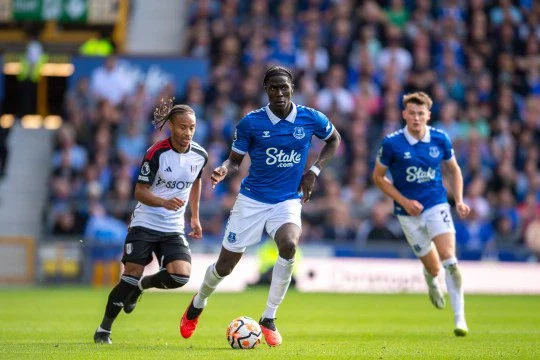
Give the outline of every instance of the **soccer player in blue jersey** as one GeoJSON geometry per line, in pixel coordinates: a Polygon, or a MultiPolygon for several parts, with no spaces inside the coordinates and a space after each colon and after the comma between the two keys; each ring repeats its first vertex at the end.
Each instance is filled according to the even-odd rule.
{"type": "Polygon", "coordinates": [[[373,175],[374,182],[382,191],[394,200],[396,214],[411,248],[424,265],[424,276],[428,286],[431,301],[436,308],[441,309],[446,305],[437,277],[442,264],[446,273],[445,279],[454,314],[455,328],[454,332],[456,336],[465,336],[468,331],[464,310],[464,297],[460,272],[455,253],[455,230],[442,179],[441,164],[445,165],[450,176],[450,187],[455,200],[457,212],[462,219],[470,213],[469,207],[463,202],[463,178],[449,138],[443,131],[427,126],[431,113],[432,99],[422,91],[403,96],[404,109],[402,115],[406,122],[406,127],[386,136],[379,151],[373,175]],[[393,183],[385,175],[388,169],[392,175],[393,183]]]}
{"type": "Polygon", "coordinates": [[[319,111],[292,103],[293,79],[291,72],[283,67],[275,66],[266,71],[263,83],[269,100],[268,105],[245,116],[238,125],[229,158],[213,171],[211,178],[214,186],[227,176],[237,171],[246,153],[250,156],[251,162],[249,174],[242,182],[241,189],[227,223],[220,254],[216,263],[209,266],[199,291],[192,300],[181,319],[180,332],[184,338],[189,338],[196,329],[199,317],[210,296],[224,277],[230,274],[242,256],[246,248],[259,242],[265,230],[276,242],[279,252],[279,256],[274,266],[267,304],[259,322],[267,344],[271,346],[281,345],[282,339],[275,325],[276,310],[284,298],[291,279],[296,248],[301,234],[301,202],[309,201],[316,178],[324,165],[332,158],[340,142],[340,135],[326,116],[319,111]],[[314,163],[308,170],[304,171],[313,134],[326,142],[314,163]]]}

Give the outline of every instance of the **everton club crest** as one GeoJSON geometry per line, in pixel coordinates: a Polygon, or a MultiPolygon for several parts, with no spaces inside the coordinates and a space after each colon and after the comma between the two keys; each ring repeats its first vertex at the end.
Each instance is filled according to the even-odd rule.
{"type": "Polygon", "coordinates": [[[304,128],[302,127],[295,127],[294,129],[293,136],[297,139],[303,139],[305,136],[304,128]]]}
{"type": "Polygon", "coordinates": [[[431,146],[429,150],[429,155],[434,158],[438,158],[440,153],[438,147],[434,146],[431,146]]]}

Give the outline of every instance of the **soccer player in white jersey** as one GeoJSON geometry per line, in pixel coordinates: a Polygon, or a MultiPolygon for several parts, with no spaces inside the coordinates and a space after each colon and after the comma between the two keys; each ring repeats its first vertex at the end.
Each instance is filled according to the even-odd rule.
{"type": "Polygon", "coordinates": [[[427,126],[430,116],[431,98],[422,91],[403,96],[404,109],[402,115],[406,122],[406,127],[386,136],[379,151],[373,175],[374,182],[382,191],[394,200],[396,214],[411,248],[424,265],[424,276],[428,286],[430,300],[436,308],[441,309],[445,306],[444,296],[437,279],[442,264],[446,273],[445,279],[454,315],[455,327],[454,332],[456,336],[465,336],[468,331],[464,310],[464,298],[461,275],[455,253],[455,230],[446,194],[442,181],[441,164],[445,165],[450,176],[449,182],[459,216],[464,219],[471,211],[463,201],[463,178],[449,138],[443,131],[427,126]],[[393,183],[385,175],[388,169],[392,175],[393,183]]]}
{"type": "Polygon", "coordinates": [[[240,192],[232,209],[226,228],[220,254],[216,263],[209,266],[199,291],[192,300],[181,319],[180,332],[184,338],[189,338],[196,329],[199,317],[210,296],[224,277],[230,274],[242,256],[246,248],[259,242],[265,230],[276,242],[279,252],[279,256],[274,267],[266,307],[259,321],[267,344],[271,346],[281,345],[282,339],[275,325],[276,310],[284,298],[291,279],[296,248],[301,234],[301,202],[307,202],[310,198],[315,181],[321,169],[333,156],[340,142],[340,135],[326,116],[319,111],[292,103],[293,79],[289,69],[276,66],[266,72],[263,83],[270,102],[267,106],[246,115],[237,126],[235,137],[229,157],[223,164],[215,169],[211,177],[214,186],[227,176],[237,171],[246,153],[250,155],[251,163],[248,176],[243,179],[240,192]],[[313,134],[326,142],[310,170],[304,171],[313,134]]]}
{"type": "Polygon", "coordinates": [[[188,243],[184,234],[184,218],[186,205],[190,202],[192,231],[188,235],[196,239],[202,238],[202,230],[199,218],[199,207],[201,191],[201,175],[208,158],[206,151],[199,145],[192,141],[196,126],[195,112],[187,105],[173,105],[171,99],[160,104],[154,113],[154,125],[161,130],[165,124],[169,124],[171,136],[153,145],[146,153],[140,169],[135,190],[135,197],[138,201],[126,236],[122,261],[125,267],[120,281],[110,293],[102,322],[94,334],[94,342],[110,344],[111,326],[122,308],[127,314],[132,312],[143,290],[149,288],[171,289],[181,287],[188,282],[191,270],[191,257],[188,243]],[[145,265],[151,262],[153,251],[160,262],[161,270],[155,274],[141,278],[145,265]]]}

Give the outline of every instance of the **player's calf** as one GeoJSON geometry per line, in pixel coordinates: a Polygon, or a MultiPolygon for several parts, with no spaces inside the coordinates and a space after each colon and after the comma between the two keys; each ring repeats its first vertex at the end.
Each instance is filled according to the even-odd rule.
{"type": "Polygon", "coordinates": [[[436,276],[434,276],[424,267],[424,276],[426,283],[428,287],[428,293],[430,300],[434,306],[438,309],[443,309],[446,303],[445,300],[444,295],[438,281],[436,276]]]}
{"type": "Polygon", "coordinates": [[[176,274],[170,273],[165,269],[163,269],[158,272],[152,275],[143,277],[140,282],[142,289],[154,288],[165,289],[172,289],[181,287],[185,285],[189,280],[190,275],[176,274]]]}
{"type": "Polygon", "coordinates": [[[124,311],[129,314],[134,310],[144,290],[149,288],[172,289],[184,286],[189,280],[189,275],[173,274],[168,273],[167,269],[163,269],[155,274],[141,278],[138,283],[138,287],[129,295],[124,304],[124,311]]]}
{"type": "Polygon", "coordinates": [[[139,280],[138,284],[138,288],[134,289],[130,295],[126,298],[123,310],[126,314],[130,314],[135,308],[137,304],[140,300],[142,296],[143,290],[139,280]]]}

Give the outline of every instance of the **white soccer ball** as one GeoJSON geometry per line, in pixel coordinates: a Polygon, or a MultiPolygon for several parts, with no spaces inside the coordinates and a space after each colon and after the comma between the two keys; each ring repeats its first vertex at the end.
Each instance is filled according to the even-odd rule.
{"type": "Polygon", "coordinates": [[[233,320],[229,325],[226,331],[227,340],[230,346],[235,349],[252,349],[256,347],[260,344],[262,331],[257,321],[249,317],[242,316],[233,320]]]}

